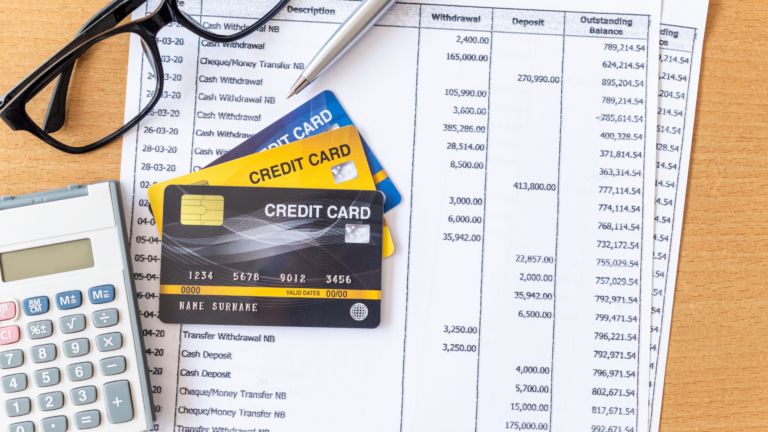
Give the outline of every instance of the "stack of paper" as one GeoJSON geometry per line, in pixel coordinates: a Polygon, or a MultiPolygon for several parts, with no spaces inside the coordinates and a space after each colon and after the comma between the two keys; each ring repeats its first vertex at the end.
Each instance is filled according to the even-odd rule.
{"type": "MultiPolygon", "coordinates": [[[[387,172],[373,181],[389,180],[402,194],[402,204],[386,214],[396,252],[384,262],[381,324],[376,330],[184,325],[167,325],[147,313],[144,324],[150,361],[160,431],[247,430],[489,431],[504,430],[639,432],[658,430],[707,5],[707,1],[662,1],[551,0],[400,2],[327,73],[302,94],[286,102],[283,97],[306,63],[357,4],[343,1],[296,0],[251,39],[254,50],[208,43],[179,27],[169,27],[163,33],[186,42],[163,49],[184,61],[164,64],[165,72],[181,78],[165,84],[181,98],[161,101],[157,111],[123,139],[122,181],[134,255],[159,258],[161,240],[147,204],[151,185],[201,169],[327,88],[335,93],[387,172]],[[179,132],[174,136],[160,136],[144,126],[163,126],[179,132]]],[[[154,80],[138,39],[132,45],[125,115],[130,118],[154,80]]],[[[160,288],[157,276],[137,280],[142,310],[157,311],[160,288]]],[[[203,22],[225,24],[237,21],[203,2],[187,2],[203,22]]],[[[160,261],[136,258],[135,271],[139,276],[159,275],[160,261]]],[[[135,17],[152,12],[152,3],[135,17]]]]}

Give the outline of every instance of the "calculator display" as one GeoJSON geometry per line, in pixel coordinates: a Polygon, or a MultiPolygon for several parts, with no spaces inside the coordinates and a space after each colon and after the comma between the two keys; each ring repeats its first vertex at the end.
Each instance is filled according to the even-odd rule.
{"type": "Polygon", "coordinates": [[[0,270],[4,282],[9,282],[95,267],[92,246],[90,238],[74,241],[4,253],[0,254],[0,270]]]}

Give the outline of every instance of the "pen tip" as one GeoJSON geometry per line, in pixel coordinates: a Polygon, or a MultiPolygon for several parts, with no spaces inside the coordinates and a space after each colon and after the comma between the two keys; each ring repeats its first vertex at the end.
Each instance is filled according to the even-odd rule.
{"type": "Polygon", "coordinates": [[[310,81],[308,80],[302,75],[293,86],[291,89],[291,92],[288,97],[289,98],[299,93],[306,87],[310,84],[310,81]]]}

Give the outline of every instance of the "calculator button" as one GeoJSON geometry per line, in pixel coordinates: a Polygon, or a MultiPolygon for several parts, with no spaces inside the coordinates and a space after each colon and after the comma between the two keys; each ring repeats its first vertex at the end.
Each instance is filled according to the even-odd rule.
{"type": "Polygon", "coordinates": [[[78,406],[93,403],[96,401],[97,396],[97,392],[96,387],[92,386],[77,388],[70,391],[70,398],[73,404],[78,406]]]}
{"type": "Polygon", "coordinates": [[[88,294],[89,294],[89,298],[92,304],[101,304],[110,302],[114,300],[115,288],[111,285],[107,285],[103,286],[95,287],[89,289],[88,294]]]}
{"type": "Polygon", "coordinates": [[[21,391],[26,390],[28,384],[27,381],[27,376],[24,374],[17,374],[13,375],[7,376],[0,378],[0,385],[4,393],[13,393],[21,391]]]}
{"type": "Polygon", "coordinates": [[[0,321],[4,321],[13,319],[16,315],[16,303],[12,301],[10,302],[0,302],[0,321]]]}
{"type": "Polygon", "coordinates": [[[90,429],[99,426],[100,422],[100,412],[97,410],[92,410],[75,414],[74,419],[76,428],[79,430],[90,429]]]}
{"type": "Polygon", "coordinates": [[[59,384],[61,380],[61,376],[59,368],[49,368],[51,369],[46,369],[35,371],[33,375],[36,386],[41,387],[46,387],[53,386],[59,384]]]}
{"type": "Polygon", "coordinates": [[[96,343],[99,351],[104,352],[116,350],[122,347],[122,337],[120,333],[111,333],[107,334],[96,336],[96,343]]]}
{"type": "Polygon", "coordinates": [[[80,314],[76,315],[72,315],[63,317],[59,319],[59,327],[62,333],[67,334],[76,333],[84,330],[86,325],[86,320],[85,315],[80,314]]]}
{"type": "Polygon", "coordinates": [[[6,412],[9,417],[13,417],[25,415],[30,413],[31,409],[31,402],[29,398],[20,398],[6,401],[5,406],[6,412]]]}
{"type": "Polygon", "coordinates": [[[123,423],[132,420],[134,416],[129,381],[118,381],[105,384],[103,388],[108,420],[113,424],[123,423]]]}
{"type": "Polygon", "coordinates": [[[18,326],[9,326],[0,328],[0,345],[7,345],[15,343],[19,341],[20,337],[20,330],[18,326]]]}
{"type": "Polygon", "coordinates": [[[19,367],[23,365],[24,359],[24,354],[22,350],[12,350],[10,351],[0,352],[0,369],[9,369],[19,367]]]}
{"type": "Polygon", "coordinates": [[[56,359],[56,355],[57,353],[55,344],[47,344],[33,347],[30,349],[31,353],[32,361],[35,363],[43,363],[52,361],[56,359]]]}
{"type": "Polygon", "coordinates": [[[95,327],[100,328],[108,327],[116,325],[118,322],[118,309],[108,309],[99,311],[93,313],[92,318],[95,327]]]}
{"type": "Polygon", "coordinates": [[[64,342],[63,346],[63,350],[66,357],[70,358],[82,356],[88,354],[90,350],[90,346],[88,338],[82,338],[64,342]]]}
{"type": "Polygon", "coordinates": [[[68,427],[68,422],[66,416],[58,416],[44,419],[41,423],[42,428],[42,432],[65,432],[68,427]]]}
{"type": "Polygon", "coordinates": [[[13,424],[9,426],[9,432],[35,432],[34,425],[32,422],[22,422],[24,423],[19,423],[13,424]]]}
{"type": "Polygon", "coordinates": [[[34,322],[27,324],[27,334],[30,339],[40,339],[52,336],[52,331],[53,329],[51,320],[45,320],[41,321],[34,322]]]}
{"type": "Polygon", "coordinates": [[[119,374],[125,372],[126,368],[126,359],[122,356],[104,359],[99,362],[99,367],[102,375],[107,376],[119,374]]]}
{"type": "Polygon", "coordinates": [[[24,310],[24,313],[28,316],[32,316],[47,313],[49,310],[49,301],[48,297],[38,297],[27,299],[22,302],[22,306],[24,310]]]}
{"type": "Polygon", "coordinates": [[[93,374],[93,364],[89,362],[80,363],[67,366],[67,375],[70,381],[79,381],[86,380],[92,378],[93,374]]]}
{"type": "Polygon", "coordinates": [[[64,396],[62,392],[51,392],[53,393],[42,394],[37,397],[37,403],[40,410],[45,411],[50,411],[59,409],[63,407],[64,401],[64,396]]]}
{"type": "Polygon", "coordinates": [[[82,293],[79,291],[70,291],[68,292],[60,293],[56,295],[55,300],[58,309],[63,310],[73,309],[82,306],[82,293]]]}

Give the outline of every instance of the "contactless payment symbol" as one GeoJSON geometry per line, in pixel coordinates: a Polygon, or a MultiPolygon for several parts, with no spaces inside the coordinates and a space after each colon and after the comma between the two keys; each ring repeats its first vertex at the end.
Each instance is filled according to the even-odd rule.
{"type": "Polygon", "coordinates": [[[180,220],[181,224],[186,225],[223,226],[224,212],[224,197],[219,195],[193,195],[187,194],[181,196],[181,213],[180,220]]]}
{"type": "Polygon", "coordinates": [[[353,319],[357,321],[361,321],[368,317],[368,309],[366,305],[361,303],[355,303],[350,310],[350,314],[353,319]]]}

